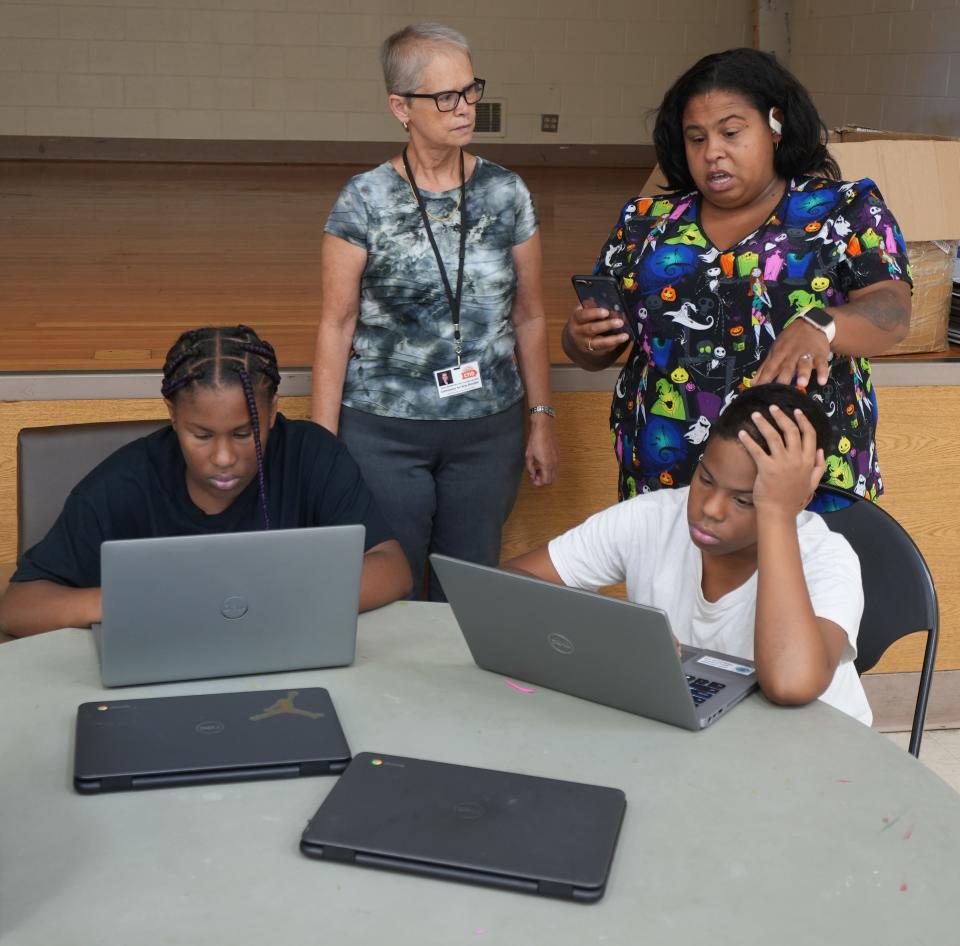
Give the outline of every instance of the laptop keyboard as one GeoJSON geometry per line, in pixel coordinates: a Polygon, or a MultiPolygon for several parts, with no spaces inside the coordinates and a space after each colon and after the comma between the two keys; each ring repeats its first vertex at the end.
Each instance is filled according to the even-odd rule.
{"type": "Polygon", "coordinates": [[[725,684],[715,681],[711,681],[688,674],[686,676],[693,702],[698,706],[713,696],[725,687],[725,684]]]}

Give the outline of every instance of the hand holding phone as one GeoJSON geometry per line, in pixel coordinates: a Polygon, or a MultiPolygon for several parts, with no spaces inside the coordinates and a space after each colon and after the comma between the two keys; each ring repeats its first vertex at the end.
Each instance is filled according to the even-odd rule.
{"type": "Polygon", "coordinates": [[[618,318],[623,323],[621,327],[613,327],[603,333],[598,333],[598,337],[603,337],[627,334],[631,340],[637,341],[634,325],[630,317],[618,282],[614,277],[606,275],[573,275],[571,281],[582,306],[590,308],[586,303],[591,302],[595,307],[607,310],[610,318],[618,318]]]}

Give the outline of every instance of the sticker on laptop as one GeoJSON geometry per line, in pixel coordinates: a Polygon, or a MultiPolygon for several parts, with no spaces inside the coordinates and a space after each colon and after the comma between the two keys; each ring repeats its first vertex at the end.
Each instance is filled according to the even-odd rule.
{"type": "Polygon", "coordinates": [[[702,664],[719,669],[745,676],[749,676],[754,674],[754,668],[713,657],[705,655],[697,658],[696,663],[702,664]]]}

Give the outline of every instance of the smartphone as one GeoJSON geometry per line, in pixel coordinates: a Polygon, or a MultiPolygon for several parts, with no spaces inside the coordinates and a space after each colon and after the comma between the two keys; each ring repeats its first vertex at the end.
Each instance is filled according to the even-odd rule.
{"type": "Polygon", "coordinates": [[[570,278],[581,304],[591,299],[597,306],[621,317],[623,321],[623,327],[604,334],[611,335],[627,333],[633,341],[637,341],[634,324],[629,316],[618,281],[614,277],[607,275],[575,275],[570,278]]]}

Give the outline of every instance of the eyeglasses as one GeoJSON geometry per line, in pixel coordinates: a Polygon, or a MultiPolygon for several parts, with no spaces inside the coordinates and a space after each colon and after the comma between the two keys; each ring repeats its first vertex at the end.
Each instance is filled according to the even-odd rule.
{"type": "Polygon", "coordinates": [[[473,83],[458,91],[452,90],[435,93],[417,93],[411,92],[402,94],[407,98],[425,98],[433,99],[438,110],[442,112],[448,112],[456,109],[462,97],[468,105],[476,105],[482,98],[485,86],[485,80],[475,77],[473,83]]]}

